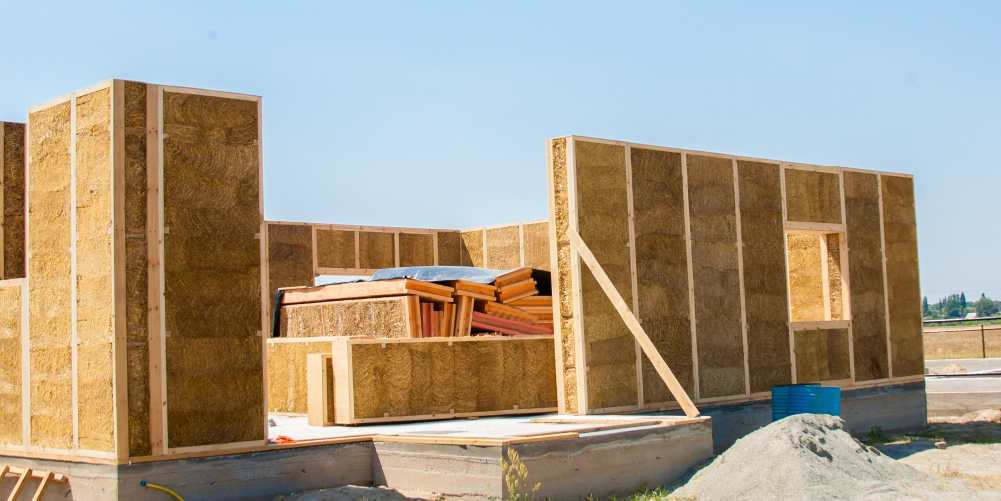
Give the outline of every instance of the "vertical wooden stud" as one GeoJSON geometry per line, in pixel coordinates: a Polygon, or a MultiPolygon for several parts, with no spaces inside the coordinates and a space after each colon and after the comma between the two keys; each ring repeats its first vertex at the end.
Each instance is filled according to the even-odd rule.
{"type": "Polygon", "coordinates": [[[256,143],[258,152],[258,184],[260,248],[261,290],[261,331],[259,332],[262,368],[262,403],[261,407],[263,432],[263,439],[266,444],[269,437],[268,396],[267,345],[269,299],[268,294],[269,286],[268,282],[269,274],[268,268],[267,227],[265,216],[264,200],[265,200],[263,171],[264,167],[263,142],[263,98],[258,97],[256,101],[257,107],[257,139],[256,143]]]}
{"type": "MultiPolygon", "coordinates": [[[[582,315],[581,272],[582,263],[576,249],[571,246],[570,251],[571,271],[573,323],[575,334],[575,361],[578,404],[578,414],[584,415],[590,413],[587,389],[587,369],[582,315]]],[[[576,170],[576,138],[568,135],[566,143],[569,222],[569,227],[575,231],[579,231],[578,218],[576,170]]]]}
{"type": "Polygon", "coordinates": [[[333,390],[329,385],[328,377],[332,369],[330,354],[316,353],[307,355],[307,400],[308,422],[309,426],[328,426],[333,424],[333,417],[328,414],[327,410],[333,390]]]}
{"type": "Polygon", "coordinates": [[[158,269],[159,297],[157,302],[160,306],[159,315],[160,349],[161,421],[162,428],[161,437],[163,454],[169,454],[168,393],[166,371],[166,341],[167,333],[165,327],[165,278],[164,255],[165,231],[163,215],[164,211],[164,165],[163,102],[164,91],[162,86],[156,86],[156,94],[155,103],[157,107],[156,115],[157,123],[157,157],[154,172],[157,184],[156,195],[156,212],[158,216],[158,229],[160,237],[157,243],[157,261],[160,265],[158,269]]]}
{"type": "MultiPolygon", "coordinates": [[[[628,143],[624,145],[626,176],[627,206],[627,216],[629,240],[631,292],[632,296],[632,311],[637,320],[641,324],[639,308],[638,281],[636,257],[636,248],[634,202],[632,179],[631,147],[628,143]]],[[[634,341],[635,351],[635,368],[637,387],[637,406],[641,408],[644,406],[644,396],[642,362],[642,348],[638,341],[634,341]]]]}
{"type": "Polygon", "coordinates": [[[849,321],[848,334],[850,368],[851,380],[853,386],[856,381],[856,376],[854,354],[854,348],[853,329],[851,320],[850,271],[848,267],[849,258],[848,257],[850,250],[847,245],[847,238],[846,201],[844,173],[844,169],[839,169],[839,179],[841,214],[841,220],[846,232],[841,234],[839,240],[841,268],[842,296],[842,305],[843,319],[849,321]]]}
{"type": "Polygon", "coordinates": [[[749,361],[748,358],[749,354],[746,312],[746,298],[744,282],[743,249],[741,222],[740,193],[738,165],[736,159],[732,159],[733,174],[737,245],[739,290],[741,310],[741,323],[743,350],[744,373],[745,387],[745,395],[750,395],[749,361]]]}
{"type": "Polygon", "coordinates": [[[697,333],[695,310],[694,285],[694,273],[692,259],[692,245],[687,168],[687,152],[682,152],[683,197],[686,247],[690,314],[690,319],[692,342],[693,379],[694,389],[693,401],[697,404],[700,400],[700,392],[698,358],[697,333]]]}
{"type": "Polygon", "coordinates": [[[891,326],[890,321],[889,296],[887,272],[887,265],[886,246],[882,190],[882,174],[876,173],[879,205],[879,221],[881,245],[881,262],[883,282],[884,302],[884,313],[886,328],[887,361],[888,373],[889,379],[893,380],[893,360],[892,345],[890,335],[891,326]]]}
{"type": "Polygon", "coordinates": [[[77,324],[78,318],[77,303],[77,244],[78,236],[76,226],[77,213],[76,184],[77,128],[76,124],[77,112],[77,99],[75,93],[70,99],[70,130],[71,134],[70,145],[70,227],[71,245],[69,250],[71,274],[69,278],[70,282],[71,299],[69,307],[71,318],[71,371],[72,443],[71,449],[75,455],[78,448],[79,440],[79,429],[78,372],[79,368],[78,357],[78,333],[77,324]]]}
{"type": "Polygon", "coordinates": [[[554,161],[553,154],[554,140],[546,140],[546,152],[547,170],[549,221],[548,226],[550,267],[554,276],[552,296],[554,344],[556,367],[556,379],[558,410],[559,414],[566,414],[566,405],[564,383],[564,377],[566,368],[563,361],[562,326],[562,313],[560,309],[560,287],[558,257],[559,246],[557,232],[555,196],[556,188],[554,178],[554,161]]]}
{"type": "Polygon", "coordinates": [[[400,233],[401,232],[397,231],[393,233],[394,241],[394,263],[395,267],[400,268],[400,233]]]}
{"type": "Polygon", "coordinates": [[[163,389],[164,384],[163,343],[161,324],[162,298],[160,249],[162,245],[159,205],[159,189],[160,152],[159,148],[160,112],[158,85],[147,85],[146,134],[146,169],[147,205],[146,209],[148,304],[147,320],[149,360],[149,392],[150,398],[149,423],[151,452],[154,457],[164,454],[163,420],[165,403],[163,389]]]}
{"type": "Polygon", "coordinates": [[[129,457],[128,406],[127,360],[126,290],[125,209],[125,123],[124,80],[113,80],[111,91],[111,125],[112,137],[111,154],[113,210],[112,280],[114,313],[112,348],[114,364],[113,376],[115,429],[116,457],[121,460],[129,457]]]}
{"type": "Polygon", "coordinates": [[[0,280],[5,279],[4,264],[5,256],[4,237],[4,233],[3,229],[6,225],[5,216],[5,194],[6,188],[3,182],[4,164],[4,153],[6,137],[5,134],[5,123],[0,120],[0,280]]]}
{"type": "Polygon", "coordinates": [[[792,308],[788,244],[788,233],[785,229],[788,220],[787,207],[786,174],[786,164],[780,164],[780,184],[782,208],[783,226],[783,249],[785,265],[785,276],[787,296],[787,324],[789,344],[791,378],[790,380],[793,385],[797,383],[795,348],[795,335],[792,329],[791,308],[792,308]]]}

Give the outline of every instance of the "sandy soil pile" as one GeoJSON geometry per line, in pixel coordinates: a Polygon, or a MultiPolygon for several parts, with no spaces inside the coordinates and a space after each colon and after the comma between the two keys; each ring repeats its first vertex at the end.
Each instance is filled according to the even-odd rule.
{"type": "Polygon", "coordinates": [[[791,500],[808,499],[815,500],[893,497],[904,492],[908,484],[922,481],[925,475],[910,467],[885,456],[853,438],[844,429],[844,420],[828,415],[802,414],[782,419],[742,438],[704,469],[700,471],[683,487],[674,492],[674,496],[702,500],[768,499],[791,500]]]}
{"type": "Polygon", "coordinates": [[[950,363],[941,370],[939,371],[933,370],[929,370],[929,374],[937,375],[959,374],[969,372],[966,368],[962,366],[957,363],[950,363]]]}
{"type": "Polygon", "coordinates": [[[976,422],[1001,423],[1001,409],[985,409],[987,410],[973,411],[962,416],[956,421],[959,423],[972,423],[976,422]]]}

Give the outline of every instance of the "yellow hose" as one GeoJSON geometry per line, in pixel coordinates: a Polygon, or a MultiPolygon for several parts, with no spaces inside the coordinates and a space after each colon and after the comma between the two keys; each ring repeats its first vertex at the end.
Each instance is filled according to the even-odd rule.
{"type": "Polygon", "coordinates": [[[185,501],[180,496],[171,490],[165,487],[149,483],[144,480],[140,484],[144,487],[157,489],[168,493],[173,496],[179,501],[185,501]]]}

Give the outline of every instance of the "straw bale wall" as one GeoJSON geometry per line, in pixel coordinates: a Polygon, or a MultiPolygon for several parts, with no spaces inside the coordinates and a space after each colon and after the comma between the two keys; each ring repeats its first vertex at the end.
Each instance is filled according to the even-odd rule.
{"type": "Polygon", "coordinates": [[[461,239],[459,231],[445,231],[439,230],[437,233],[437,241],[438,263],[441,266],[462,266],[462,259],[461,255],[462,251],[461,239]]]}
{"type": "Polygon", "coordinates": [[[3,144],[0,163],[2,167],[3,211],[2,229],[3,235],[3,264],[2,277],[6,279],[25,278],[25,202],[24,198],[25,188],[25,144],[25,124],[4,122],[0,131],[0,140],[3,144]]]}
{"type": "Polygon", "coordinates": [[[553,295],[556,302],[554,320],[557,357],[562,360],[563,374],[559,375],[562,379],[564,396],[560,411],[568,413],[578,413],[579,394],[577,390],[576,353],[576,336],[573,319],[573,279],[571,271],[571,254],[569,246],[558,244],[569,240],[566,233],[571,221],[569,202],[569,191],[567,153],[567,138],[552,139],[550,155],[552,159],[552,167],[550,192],[553,199],[554,213],[550,215],[554,226],[550,229],[551,237],[555,235],[557,254],[551,258],[556,264],[553,295]]]}
{"type": "Polygon", "coordinates": [[[474,230],[465,230],[460,232],[461,245],[460,250],[461,266],[485,267],[483,251],[483,239],[484,237],[482,228],[474,230]]]}
{"type": "MultiPolygon", "coordinates": [[[[576,184],[579,233],[626,303],[632,306],[631,267],[628,219],[629,215],[625,150],[624,146],[578,141],[576,145],[576,184]]],[[[587,401],[590,409],[598,409],[638,405],[635,340],[588,268],[582,267],[581,276],[582,334],[585,338],[585,361],[588,367],[587,382],[587,401]]]]}
{"type": "Polygon", "coordinates": [[[824,287],[822,273],[822,261],[820,241],[821,236],[814,234],[789,234],[787,238],[789,267],[790,296],[791,300],[791,317],[793,322],[816,321],[825,321],[824,294],[824,287]]]}
{"type": "Polygon", "coordinates": [[[919,279],[917,239],[913,181],[909,178],[883,175],[881,179],[884,234],[886,249],[887,292],[889,303],[890,337],[892,360],[892,372],[894,377],[924,374],[923,357],[921,296],[919,279]]]}
{"type": "MultiPolygon", "coordinates": [[[[694,383],[687,255],[686,244],[684,190],[681,153],[635,148],[631,152],[638,302],[639,306],[637,316],[646,332],[687,393],[694,396],[694,383]]],[[[645,354],[642,357],[643,402],[647,404],[667,402],[675,400],[645,354]]]]}
{"type": "MultiPolygon", "coordinates": [[[[382,343],[360,340],[342,341],[350,351],[351,367],[343,367],[348,361],[343,357],[334,357],[335,374],[349,374],[354,398],[354,418],[359,419],[391,419],[436,414],[489,412],[493,411],[555,408],[557,404],[552,339],[487,338],[477,337],[460,340],[394,341],[382,343]]],[[[345,383],[334,379],[339,391],[345,383]]]]}
{"type": "Polygon", "coordinates": [[[527,224],[523,224],[523,239],[522,244],[524,251],[524,266],[530,267],[538,270],[551,271],[549,240],[549,228],[548,221],[544,222],[527,224]]]}
{"type": "Polygon", "coordinates": [[[9,281],[0,281],[0,446],[23,446],[22,423],[22,366],[21,362],[22,348],[22,280],[13,280],[9,281]]]}
{"type": "Polygon", "coordinates": [[[401,232],[399,235],[399,263],[400,267],[420,266],[432,266],[435,264],[434,235],[430,233],[407,233],[401,232]]]}
{"type": "Polygon", "coordinates": [[[687,155],[687,165],[695,305],[700,397],[718,397],[743,394],[745,390],[743,344],[738,254],[737,245],[735,192],[733,164],[732,159],[694,155],[687,155]]]}
{"type": "MultiPolygon", "coordinates": [[[[286,224],[268,223],[268,290],[266,306],[270,315],[274,302],[274,294],[280,288],[300,286],[309,286],[314,284],[314,277],[312,253],[312,226],[305,224],[286,224]]],[[[352,235],[351,256],[353,268],[353,237],[352,235]]],[[[318,235],[323,230],[317,230],[318,235]]]]}
{"type": "Polygon", "coordinates": [[[252,100],[163,92],[163,172],[164,194],[164,252],[166,355],[168,446],[176,447],[263,440],[263,340],[261,336],[261,225],[258,103],[252,100]]]}
{"type": "Polygon", "coordinates": [[[799,384],[843,380],[851,378],[850,370],[849,335],[847,329],[798,330],[794,334],[797,382],[799,384]]]}
{"type": "Polygon", "coordinates": [[[406,338],[410,336],[408,328],[407,297],[382,298],[336,301],[283,306],[281,310],[280,337],[298,338],[344,336],[373,336],[379,338],[406,338]]]}
{"type": "Polygon", "coordinates": [[[485,229],[486,259],[485,267],[500,270],[514,269],[521,266],[520,229],[517,225],[485,229]]]}
{"type": "Polygon", "coordinates": [[[355,231],[316,229],[316,255],[317,267],[324,268],[356,268],[355,231]]]}
{"type": "Polygon", "coordinates": [[[787,273],[783,250],[784,226],[782,220],[781,174],[779,165],[746,161],[737,161],[738,172],[743,259],[743,272],[746,316],[748,373],[751,393],[766,392],[773,386],[792,383],[792,373],[788,329],[789,316],[786,280],[787,273]]]}
{"type": "Polygon", "coordinates": [[[360,268],[365,269],[378,269],[395,267],[395,238],[393,233],[375,232],[367,232],[363,231],[359,233],[359,260],[360,268]]]}
{"type": "Polygon", "coordinates": [[[846,228],[848,250],[849,283],[851,302],[851,315],[856,381],[889,378],[888,363],[885,300],[884,292],[880,210],[880,189],[878,176],[874,174],[844,171],[845,191],[846,228]]]}
{"type": "Polygon", "coordinates": [[[30,114],[28,154],[32,160],[28,170],[28,224],[30,231],[27,241],[29,286],[30,366],[30,392],[34,395],[46,395],[46,398],[35,398],[30,400],[31,446],[70,449],[73,445],[71,313],[67,306],[72,304],[71,285],[71,209],[70,183],[71,169],[71,101],[66,101],[30,114]]]}
{"type": "Polygon", "coordinates": [[[795,169],[785,169],[787,217],[789,221],[824,223],[841,223],[841,202],[840,183],[838,174],[795,169]]]}
{"type": "Polygon", "coordinates": [[[309,339],[297,340],[293,342],[269,340],[267,344],[268,411],[273,412],[306,415],[308,412],[307,355],[317,353],[331,353],[332,346],[330,338],[313,340],[309,339]]]}

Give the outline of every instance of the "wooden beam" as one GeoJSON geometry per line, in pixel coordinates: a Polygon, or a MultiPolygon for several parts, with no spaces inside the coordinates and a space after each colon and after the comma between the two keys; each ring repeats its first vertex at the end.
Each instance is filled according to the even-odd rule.
{"type": "Polygon", "coordinates": [[[32,470],[29,468],[24,470],[11,492],[9,498],[8,496],[8,501],[17,501],[17,500],[24,488],[28,479],[32,477],[32,470]]]}
{"type": "Polygon", "coordinates": [[[159,175],[160,165],[159,147],[160,113],[158,85],[147,85],[146,132],[146,178],[147,200],[146,213],[147,273],[147,299],[148,303],[147,316],[149,364],[149,425],[151,452],[154,457],[163,454],[164,405],[163,390],[163,342],[161,324],[162,297],[160,265],[160,250],[162,239],[160,231],[159,175]]]}
{"type": "Polygon", "coordinates": [[[546,141],[547,172],[548,194],[547,192],[549,214],[548,225],[548,243],[550,263],[550,268],[555,279],[552,282],[552,298],[556,299],[552,302],[554,337],[554,343],[558,413],[566,414],[566,407],[564,383],[565,370],[562,339],[564,335],[561,330],[562,326],[562,318],[559,299],[560,295],[560,285],[559,274],[556,213],[556,203],[555,199],[556,187],[554,183],[554,160],[553,155],[554,141],[551,139],[546,141]]]}
{"type": "Polygon", "coordinates": [[[876,176],[878,193],[879,209],[879,220],[881,253],[880,251],[883,284],[884,300],[884,316],[886,328],[887,361],[888,373],[889,379],[893,380],[892,347],[890,332],[889,292],[888,287],[886,246],[882,190],[882,176],[878,173],[876,176]]]}
{"type": "Polygon", "coordinates": [[[70,311],[71,321],[71,404],[72,436],[71,449],[75,455],[79,442],[79,413],[78,390],[78,372],[79,368],[78,351],[79,340],[78,336],[77,257],[77,246],[78,236],[76,227],[77,219],[76,179],[77,163],[77,110],[77,96],[75,92],[70,99],[70,129],[71,133],[70,160],[70,263],[71,272],[69,277],[71,298],[68,307],[70,311]]]}
{"type": "Polygon", "coordinates": [[[787,221],[785,225],[786,230],[788,231],[800,233],[830,233],[845,232],[845,224],[825,223],[799,222],[787,221]]]}
{"type": "Polygon", "coordinates": [[[125,193],[125,99],[124,80],[114,80],[111,89],[111,115],[109,127],[112,132],[111,151],[111,174],[113,211],[112,218],[113,238],[111,279],[112,277],[114,315],[112,345],[113,363],[113,400],[115,453],[118,460],[129,457],[127,353],[126,290],[125,193]]]}
{"type": "Polygon", "coordinates": [[[570,240],[571,246],[577,250],[578,254],[588,267],[630,331],[638,341],[646,354],[673,395],[689,417],[700,416],[698,411],[658,351],[615,288],[611,281],[577,232],[572,228],[568,228],[567,234],[570,240]]]}
{"type": "Polygon", "coordinates": [[[4,266],[5,255],[4,238],[4,233],[3,229],[6,223],[5,218],[5,194],[7,187],[3,184],[4,166],[4,152],[6,139],[5,130],[5,123],[0,120],[0,280],[5,279],[4,266]]]}
{"type": "MultiPolygon", "coordinates": [[[[582,314],[582,288],[581,265],[577,250],[570,245],[570,263],[571,287],[570,296],[572,304],[574,335],[575,372],[576,376],[578,414],[588,414],[590,409],[588,395],[586,353],[587,344],[584,339],[584,334],[582,314]]],[[[576,231],[579,227],[578,223],[576,161],[576,136],[567,136],[566,141],[566,168],[568,211],[568,230],[576,231]]]]}
{"type": "Polygon", "coordinates": [[[749,356],[749,352],[747,330],[747,314],[744,279],[743,250],[743,239],[741,221],[740,194],[739,185],[739,174],[737,160],[732,160],[734,191],[735,215],[735,228],[737,243],[738,265],[738,274],[742,339],[743,362],[744,366],[745,395],[750,395],[749,356]]]}
{"type": "MultiPolygon", "coordinates": [[[[629,234],[630,273],[632,301],[632,312],[639,319],[640,312],[639,303],[635,228],[634,197],[632,179],[631,148],[628,144],[624,147],[626,178],[628,235],[629,234]]],[[[644,407],[644,396],[642,362],[642,349],[638,341],[634,343],[635,359],[635,368],[637,388],[637,406],[644,407]]]]}
{"type": "Polygon", "coordinates": [[[50,471],[45,473],[33,497],[32,496],[32,501],[42,501],[43,498],[50,484],[53,479],[53,472],[50,471]]]}
{"type": "Polygon", "coordinates": [[[689,301],[689,307],[693,371],[694,400],[697,402],[701,400],[700,393],[697,336],[697,328],[695,312],[694,283],[694,277],[690,215],[687,164],[687,153],[682,152],[683,197],[685,232],[689,301]]]}
{"type": "MultiPolygon", "coordinates": [[[[790,380],[793,385],[797,383],[795,348],[795,336],[792,328],[791,307],[791,288],[789,264],[788,239],[788,231],[783,231],[783,248],[785,271],[785,279],[787,295],[786,309],[787,311],[787,320],[788,340],[790,363],[790,380]]],[[[785,178],[786,165],[780,163],[780,186],[783,222],[786,224],[788,216],[787,211],[787,198],[785,178]]],[[[842,201],[842,211],[844,205],[842,201]]]]}

